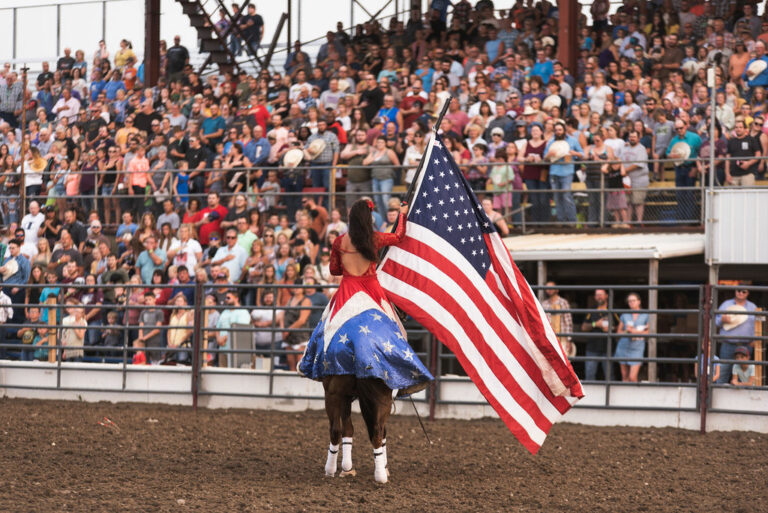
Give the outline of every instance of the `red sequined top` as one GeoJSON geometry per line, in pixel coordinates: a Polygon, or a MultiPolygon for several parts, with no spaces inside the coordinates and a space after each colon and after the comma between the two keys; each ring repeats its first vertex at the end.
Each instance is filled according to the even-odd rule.
{"type": "MultiPolygon", "coordinates": [[[[406,215],[401,212],[395,233],[388,233],[374,232],[374,245],[377,252],[384,247],[397,244],[404,239],[406,230],[406,215]]],[[[331,253],[330,270],[331,274],[336,276],[340,275],[345,276],[355,276],[348,273],[343,267],[341,259],[342,253],[357,253],[357,251],[345,250],[341,247],[342,238],[347,234],[344,234],[336,238],[333,244],[331,253]]],[[[375,275],[377,266],[377,262],[371,262],[368,269],[362,276],[368,276],[375,275]]]]}

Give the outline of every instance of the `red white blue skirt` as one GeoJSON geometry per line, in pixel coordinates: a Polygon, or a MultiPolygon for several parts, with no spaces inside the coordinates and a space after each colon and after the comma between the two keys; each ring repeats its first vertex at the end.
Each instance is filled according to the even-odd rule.
{"type": "Polygon", "coordinates": [[[363,276],[344,276],[339,288],[323,314],[322,318],[312,334],[298,368],[299,372],[309,378],[317,380],[333,375],[354,375],[359,378],[378,378],[384,381],[389,388],[401,390],[406,394],[412,394],[426,387],[433,377],[408,344],[405,332],[375,275],[363,276]]]}

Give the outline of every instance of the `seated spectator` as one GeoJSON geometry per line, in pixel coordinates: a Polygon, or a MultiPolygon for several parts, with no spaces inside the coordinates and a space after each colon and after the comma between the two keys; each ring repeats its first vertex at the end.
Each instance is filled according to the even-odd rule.
{"type": "Polygon", "coordinates": [[[276,348],[281,348],[282,336],[283,318],[284,314],[283,310],[276,308],[275,298],[275,294],[273,290],[268,290],[261,296],[261,302],[256,308],[251,311],[251,317],[252,325],[257,328],[254,332],[254,345],[259,349],[276,348]]]}

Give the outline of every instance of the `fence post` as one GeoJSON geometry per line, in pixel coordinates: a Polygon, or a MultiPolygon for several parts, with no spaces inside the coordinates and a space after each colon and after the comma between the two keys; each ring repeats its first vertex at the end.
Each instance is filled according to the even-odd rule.
{"type": "Polygon", "coordinates": [[[433,422],[435,418],[436,400],[438,391],[437,380],[439,379],[437,361],[438,346],[437,339],[431,334],[429,335],[430,343],[430,371],[434,378],[429,388],[429,420],[433,422]]]}
{"type": "Polygon", "coordinates": [[[600,209],[599,213],[600,219],[599,225],[601,228],[605,228],[605,205],[604,201],[605,197],[604,185],[605,187],[604,178],[605,175],[601,171],[600,176],[600,191],[599,195],[600,201],[600,209]]]}
{"type": "Polygon", "coordinates": [[[330,170],[329,185],[329,195],[328,210],[329,212],[336,208],[336,168],[332,167],[330,170]]]}
{"type": "Polygon", "coordinates": [[[704,288],[705,292],[703,310],[703,325],[701,359],[698,363],[700,371],[698,374],[700,399],[699,403],[700,411],[700,434],[706,433],[706,420],[708,404],[709,386],[709,373],[711,358],[711,318],[712,296],[712,284],[706,284],[704,288]]]}
{"type": "MultiPolygon", "coordinates": [[[[49,330],[48,333],[48,346],[54,346],[58,345],[57,340],[57,328],[54,327],[57,325],[57,310],[55,306],[57,302],[56,297],[48,297],[46,300],[46,305],[51,305],[47,310],[49,330]]],[[[48,363],[56,363],[56,358],[57,350],[48,350],[48,363]]]]}
{"type": "Polygon", "coordinates": [[[202,311],[202,305],[204,301],[203,294],[203,283],[198,280],[195,284],[193,323],[192,373],[191,374],[191,389],[193,410],[197,412],[199,385],[200,361],[201,351],[202,329],[203,320],[202,311]]]}

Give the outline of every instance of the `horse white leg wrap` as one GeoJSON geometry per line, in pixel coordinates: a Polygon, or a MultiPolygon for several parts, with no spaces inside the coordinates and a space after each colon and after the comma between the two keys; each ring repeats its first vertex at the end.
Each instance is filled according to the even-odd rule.
{"type": "Polygon", "coordinates": [[[382,447],[373,450],[374,456],[374,474],[375,482],[382,484],[387,482],[388,476],[386,466],[386,462],[385,449],[382,447]]]}
{"type": "Polygon", "coordinates": [[[343,437],[342,440],[342,465],[341,463],[342,472],[348,472],[353,469],[352,454],[352,449],[353,437],[343,437]]]}
{"type": "MultiPolygon", "coordinates": [[[[381,448],[383,451],[383,457],[385,469],[388,465],[387,452],[387,443],[386,439],[383,439],[381,448]]],[[[389,475],[389,473],[387,470],[387,475],[389,475]]]]}
{"type": "Polygon", "coordinates": [[[337,461],[339,449],[339,445],[329,444],[328,454],[326,463],[325,468],[325,474],[331,477],[335,476],[337,469],[337,461]]]}

